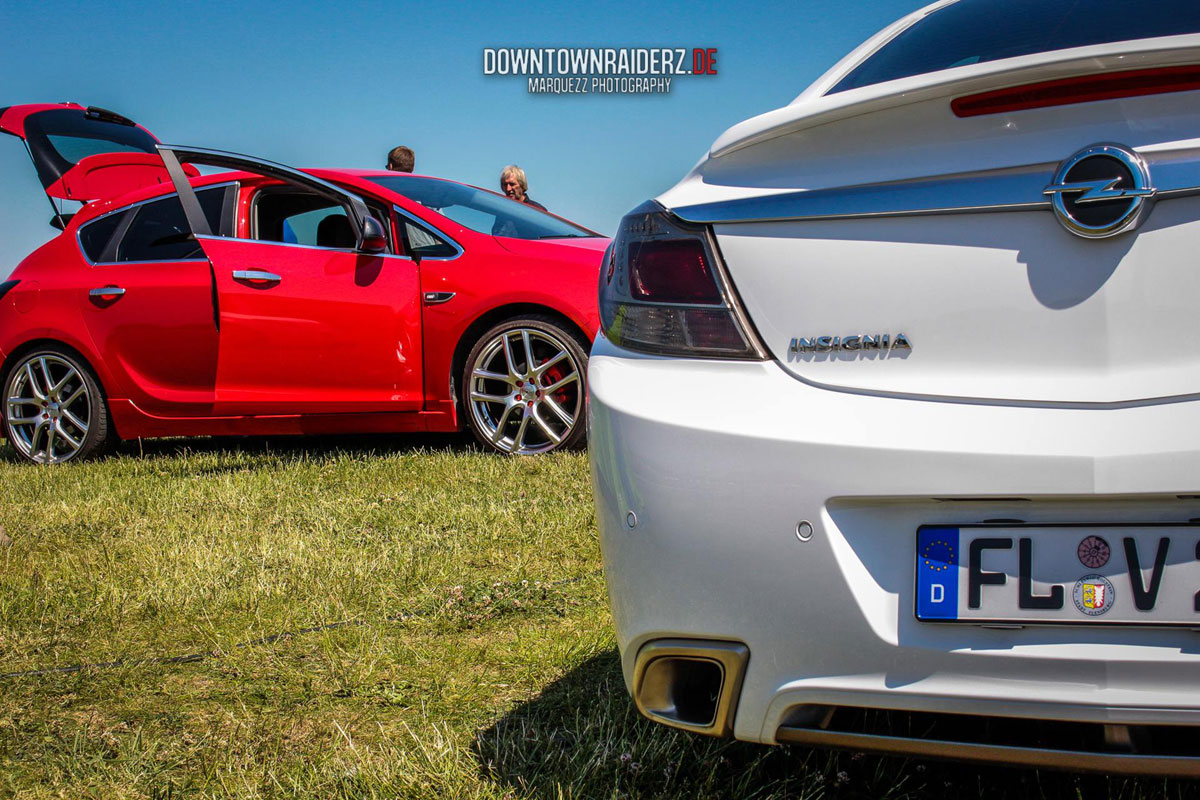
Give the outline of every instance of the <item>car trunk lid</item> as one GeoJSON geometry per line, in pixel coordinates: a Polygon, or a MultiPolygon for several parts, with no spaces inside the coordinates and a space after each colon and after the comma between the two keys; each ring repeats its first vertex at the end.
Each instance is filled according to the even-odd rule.
{"type": "Polygon", "coordinates": [[[119,114],[96,107],[86,107],[72,103],[19,105],[0,109],[0,132],[16,136],[24,141],[42,186],[49,198],[84,202],[115,197],[128,191],[168,180],[166,172],[156,152],[157,138],[144,128],[119,114]]]}
{"type": "MultiPolygon", "coordinates": [[[[1200,395],[1200,350],[1191,346],[1200,282],[1195,253],[1200,241],[1200,96],[1195,89],[959,117],[950,106],[953,99],[1025,83],[1023,74],[992,65],[955,83],[943,75],[858,90],[811,103],[821,118],[806,121],[802,103],[788,112],[721,138],[717,151],[659,200],[683,219],[710,224],[750,320],[781,367],[802,380],[840,390],[1004,403],[1121,404],[1200,395]],[[1057,218],[1046,190],[1064,181],[1056,172],[1073,153],[1114,141],[1145,161],[1155,194],[1140,227],[1106,238],[1086,239],[1069,231],[1057,218]]],[[[1101,55],[1069,64],[1037,65],[1036,81],[1058,80],[1111,68],[1101,55]]],[[[1181,64],[1180,49],[1147,48],[1133,59],[1141,69],[1181,64]]],[[[1065,196],[1074,202],[1083,196],[1079,188],[1065,196]]]]}

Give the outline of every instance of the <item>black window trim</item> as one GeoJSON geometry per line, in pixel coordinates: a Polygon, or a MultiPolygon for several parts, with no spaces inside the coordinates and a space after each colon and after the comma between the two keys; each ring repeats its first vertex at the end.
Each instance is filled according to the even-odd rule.
{"type": "Polygon", "coordinates": [[[423,256],[415,257],[409,254],[405,254],[396,256],[407,260],[418,261],[430,260],[435,261],[454,261],[464,254],[465,250],[455,239],[447,235],[443,231],[412,214],[398,205],[393,203],[392,208],[403,219],[409,220],[419,227],[423,228],[440,238],[456,250],[455,254],[451,256],[423,256]]]}
{"type": "MultiPolygon", "coordinates": [[[[117,214],[128,214],[127,219],[120,223],[101,254],[115,257],[113,252],[115,244],[126,234],[135,216],[133,210],[144,205],[178,196],[178,192],[168,192],[108,211],[80,225],[76,231],[76,245],[85,262],[90,266],[108,266],[146,264],[208,262],[208,257],[181,259],[163,259],[128,261],[112,260],[92,260],[83,245],[81,236],[84,229],[97,222],[117,214]]],[[[222,212],[222,224],[226,224],[230,206],[236,206],[237,189],[240,185],[240,181],[227,181],[194,188],[196,192],[203,192],[210,189],[222,188],[226,189],[226,200],[222,212]],[[229,202],[230,187],[234,187],[233,196],[233,204],[229,202]]]]}

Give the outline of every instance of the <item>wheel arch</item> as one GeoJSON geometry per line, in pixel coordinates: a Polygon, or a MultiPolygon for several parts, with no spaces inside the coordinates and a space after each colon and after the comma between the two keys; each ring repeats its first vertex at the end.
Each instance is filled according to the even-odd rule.
{"type": "Polygon", "coordinates": [[[490,310],[476,318],[463,332],[455,346],[449,379],[454,403],[456,423],[460,430],[464,425],[462,387],[457,384],[465,365],[466,359],[475,343],[483,333],[505,320],[517,318],[533,314],[549,317],[561,323],[566,330],[577,335],[581,343],[586,343],[585,351],[589,349],[592,340],[579,324],[561,311],[549,306],[536,303],[510,303],[490,310]]]}

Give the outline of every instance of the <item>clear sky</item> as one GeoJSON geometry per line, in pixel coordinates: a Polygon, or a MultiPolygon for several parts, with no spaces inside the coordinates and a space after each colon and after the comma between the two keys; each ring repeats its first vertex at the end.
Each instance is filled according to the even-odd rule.
{"type": "MultiPolygon", "coordinates": [[[[803,88],[862,40],[923,3],[919,0],[802,1],[749,3],[661,2],[577,3],[537,1],[517,3],[310,2],[251,3],[216,0],[192,4],[89,2],[0,3],[0,106],[68,100],[112,109],[140,122],[164,141],[236,151],[302,167],[382,167],[389,148],[404,143],[416,151],[417,171],[496,189],[501,167],[516,162],[528,172],[531,196],[562,215],[610,235],[624,212],[673,185],[729,125],[790,102],[803,88]],[[599,47],[716,47],[718,76],[677,78],[668,95],[528,95],[524,78],[483,75],[484,47],[599,47]]],[[[0,277],[55,231],[46,224],[52,212],[18,138],[0,135],[0,277]]]]}

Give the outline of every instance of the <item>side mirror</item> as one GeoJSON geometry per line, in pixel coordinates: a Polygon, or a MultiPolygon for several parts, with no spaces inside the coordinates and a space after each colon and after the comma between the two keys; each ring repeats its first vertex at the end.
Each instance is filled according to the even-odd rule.
{"type": "Polygon", "coordinates": [[[373,216],[367,215],[364,220],[358,250],[363,253],[374,254],[385,252],[387,247],[387,239],[383,225],[373,216]]]}

